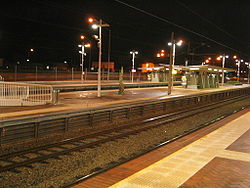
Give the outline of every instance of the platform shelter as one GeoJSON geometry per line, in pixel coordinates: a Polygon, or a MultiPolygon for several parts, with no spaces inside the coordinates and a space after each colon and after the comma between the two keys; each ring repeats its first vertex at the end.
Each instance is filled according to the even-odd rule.
{"type": "MultiPolygon", "coordinates": [[[[234,70],[232,69],[219,67],[219,66],[198,65],[192,66],[178,66],[178,65],[173,68],[174,81],[181,81],[183,85],[187,88],[195,89],[212,88],[218,88],[220,83],[222,79],[222,74],[224,70],[224,75],[225,75],[229,72],[234,72],[234,70]]],[[[148,75],[148,79],[152,82],[167,82],[168,80],[169,65],[165,65],[163,66],[150,68],[151,72],[148,75]]]]}
{"type": "Polygon", "coordinates": [[[182,70],[184,71],[184,75],[182,76],[186,77],[186,87],[189,88],[195,89],[212,88],[218,88],[220,83],[222,79],[222,74],[224,70],[224,75],[229,72],[233,72],[234,71],[233,69],[225,68],[223,69],[222,67],[214,66],[200,65],[198,66],[191,66],[183,67],[182,70]]]}

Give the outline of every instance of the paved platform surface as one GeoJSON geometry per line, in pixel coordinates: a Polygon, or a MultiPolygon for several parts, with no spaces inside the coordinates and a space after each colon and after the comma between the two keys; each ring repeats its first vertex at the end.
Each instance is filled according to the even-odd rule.
{"type": "Polygon", "coordinates": [[[81,91],[60,93],[59,98],[59,103],[56,105],[48,105],[36,106],[24,107],[26,106],[20,107],[0,107],[0,121],[6,119],[18,117],[23,116],[27,116],[39,114],[43,114],[61,111],[66,111],[83,109],[101,106],[106,106],[112,104],[117,104],[130,102],[149,99],[159,99],[175,97],[194,94],[211,92],[242,87],[246,87],[249,85],[245,85],[241,86],[227,86],[219,88],[211,89],[204,89],[200,90],[194,89],[186,89],[180,86],[175,86],[171,95],[167,95],[167,87],[159,87],[143,88],[125,89],[125,95],[118,95],[116,90],[106,90],[101,92],[102,97],[100,98],[97,97],[97,91],[81,91]]]}
{"type": "Polygon", "coordinates": [[[175,141],[149,153],[119,166],[95,177],[89,179],[77,185],[72,188],[101,187],[124,188],[172,188],[181,187],[185,188],[189,187],[200,188],[219,188],[223,187],[248,188],[250,184],[250,109],[246,109],[215,123],[209,126],[175,141]]]}

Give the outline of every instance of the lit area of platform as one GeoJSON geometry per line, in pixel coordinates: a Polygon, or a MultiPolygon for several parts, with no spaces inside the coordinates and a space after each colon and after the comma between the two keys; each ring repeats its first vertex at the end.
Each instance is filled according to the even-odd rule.
{"type": "Polygon", "coordinates": [[[243,87],[247,87],[250,85],[243,85],[241,86],[226,86],[218,88],[212,88],[199,90],[195,89],[186,89],[181,86],[175,86],[173,90],[171,95],[167,95],[167,87],[158,87],[126,89],[124,95],[118,95],[116,90],[110,90],[102,91],[102,97],[98,98],[96,95],[96,91],[81,91],[60,93],[59,100],[58,104],[54,105],[49,105],[33,107],[8,107],[0,108],[0,118],[2,119],[22,116],[26,116],[38,114],[43,114],[62,111],[66,111],[83,109],[96,107],[115,104],[119,104],[137,101],[143,100],[156,99],[164,99],[174,97],[178,97],[186,95],[190,95],[202,93],[206,93],[226,90],[231,89],[237,89],[243,87]]]}
{"type": "Polygon", "coordinates": [[[247,113],[228,123],[224,126],[203,137],[187,146],[168,156],[146,168],[123,180],[110,187],[115,188],[147,188],[166,187],[170,188],[181,187],[227,187],[231,186],[238,187],[246,187],[249,185],[250,175],[250,145],[248,141],[250,134],[250,112],[247,113]]]}

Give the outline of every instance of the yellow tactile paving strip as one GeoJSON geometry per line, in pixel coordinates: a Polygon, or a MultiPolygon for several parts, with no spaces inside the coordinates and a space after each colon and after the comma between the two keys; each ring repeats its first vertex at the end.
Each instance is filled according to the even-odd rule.
{"type": "Polygon", "coordinates": [[[250,154],[239,152],[224,150],[247,131],[250,127],[250,111],[248,113],[234,120],[222,127],[207,135],[187,146],[167,157],[125,179],[110,187],[115,188],[158,188],[162,187],[166,188],[174,188],[178,187],[191,177],[213,159],[216,157],[221,157],[230,159],[234,159],[243,161],[250,162],[250,154]]]}
{"type": "Polygon", "coordinates": [[[238,160],[249,162],[250,162],[250,154],[248,153],[239,152],[235,151],[225,150],[216,156],[219,156],[217,157],[225,158],[229,159],[238,160]]]}

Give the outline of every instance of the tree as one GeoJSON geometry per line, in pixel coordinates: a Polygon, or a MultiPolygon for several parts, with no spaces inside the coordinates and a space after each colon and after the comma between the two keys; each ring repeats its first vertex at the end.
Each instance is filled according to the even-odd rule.
{"type": "Polygon", "coordinates": [[[118,94],[120,95],[124,95],[124,90],[123,75],[123,68],[122,66],[119,74],[119,89],[118,94]]]}

